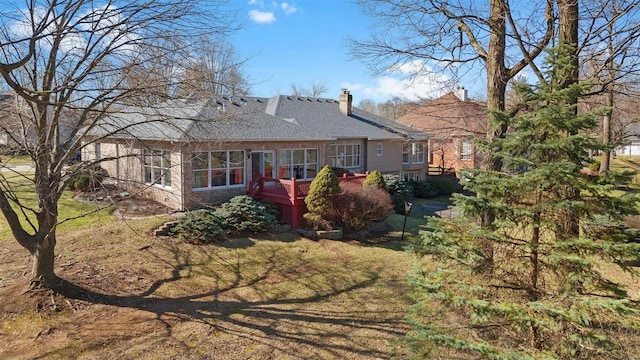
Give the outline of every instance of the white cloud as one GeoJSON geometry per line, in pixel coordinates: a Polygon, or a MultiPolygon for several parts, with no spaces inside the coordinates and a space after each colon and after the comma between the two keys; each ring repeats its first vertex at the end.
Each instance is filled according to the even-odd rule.
{"type": "Polygon", "coordinates": [[[288,15],[295,13],[298,10],[295,4],[290,4],[286,2],[282,2],[281,5],[282,10],[288,15]]]}
{"type": "Polygon", "coordinates": [[[257,23],[272,23],[276,21],[276,18],[273,12],[266,12],[254,9],[249,11],[249,16],[251,20],[257,23]]]}
{"type": "Polygon", "coordinates": [[[394,65],[387,71],[392,73],[409,74],[407,75],[422,73],[431,71],[431,68],[418,59],[408,63],[394,65]]]}
{"type": "Polygon", "coordinates": [[[341,87],[348,89],[353,92],[358,92],[362,94],[362,100],[369,99],[379,102],[383,102],[394,97],[398,97],[410,100],[417,100],[425,98],[432,98],[440,96],[447,92],[452,79],[442,73],[436,71],[426,64],[420,61],[413,62],[396,66],[388,70],[389,75],[382,76],[375,79],[373,84],[351,83],[341,83],[341,87]]]}
{"type": "Polygon", "coordinates": [[[248,5],[258,5],[262,6],[264,5],[263,1],[255,0],[250,0],[248,3],[248,5]]]}

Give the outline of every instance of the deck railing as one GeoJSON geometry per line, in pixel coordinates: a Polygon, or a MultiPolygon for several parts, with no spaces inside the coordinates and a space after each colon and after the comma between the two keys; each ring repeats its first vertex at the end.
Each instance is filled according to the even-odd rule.
{"type": "MultiPolygon", "coordinates": [[[[271,197],[281,199],[290,199],[292,204],[297,200],[303,200],[308,194],[312,180],[301,180],[293,178],[289,180],[260,177],[257,179],[250,182],[249,187],[249,195],[253,197],[259,197],[264,198],[271,197]]],[[[348,182],[355,181],[362,184],[367,175],[368,174],[345,174],[339,177],[339,182],[348,182]]]]}
{"type": "MultiPolygon", "coordinates": [[[[283,219],[294,227],[301,225],[301,219],[302,215],[306,210],[304,199],[308,194],[312,180],[301,180],[293,178],[289,180],[283,179],[277,179],[261,177],[250,182],[249,185],[248,194],[253,198],[272,201],[278,204],[290,207],[286,212],[282,212],[284,217],[292,217],[283,219]]],[[[339,177],[339,182],[356,182],[362,184],[368,174],[345,174],[339,177]]]]}

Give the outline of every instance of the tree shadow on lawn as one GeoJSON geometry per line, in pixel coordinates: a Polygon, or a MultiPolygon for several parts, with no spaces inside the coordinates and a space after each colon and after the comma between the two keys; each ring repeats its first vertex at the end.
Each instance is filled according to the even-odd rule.
{"type": "MultiPolygon", "coordinates": [[[[378,271],[364,270],[361,266],[337,259],[333,270],[325,265],[305,262],[304,256],[288,256],[276,247],[267,247],[263,256],[264,262],[250,269],[238,258],[225,258],[219,255],[214,246],[198,253],[205,254],[203,259],[193,260],[191,255],[174,245],[169,256],[147,249],[156,260],[171,267],[170,276],[156,280],[145,289],[140,289],[132,295],[118,295],[119,289],[101,284],[84,286],[63,279],[54,291],[68,298],[96,304],[140,310],[154,314],[156,319],[162,323],[168,336],[172,336],[174,322],[196,322],[232,336],[240,342],[265,347],[271,354],[275,351],[295,357],[306,351],[308,355],[322,353],[331,358],[389,358],[387,339],[395,339],[405,334],[404,310],[396,311],[397,307],[375,309],[367,306],[367,294],[379,279],[378,271]],[[199,293],[163,297],[160,288],[173,283],[179,289],[195,273],[206,274],[210,289],[199,293]],[[364,298],[360,307],[345,306],[345,302],[358,297],[364,298]]],[[[242,248],[252,244],[235,244],[242,248]]]]}

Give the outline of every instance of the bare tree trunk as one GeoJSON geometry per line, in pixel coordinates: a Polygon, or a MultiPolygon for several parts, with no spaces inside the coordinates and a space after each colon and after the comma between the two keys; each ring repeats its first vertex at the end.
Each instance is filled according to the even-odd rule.
{"type": "MultiPolygon", "coordinates": [[[[579,77],[578,39],[578,0],[557,0],[558,9],[559,25],[558,33],[560,44],[563,44],[572,46],[572,65],[573,65],[571,74],[565,74],[563,84],[561,84],[562,88],[565,88],[572,84],[578,83],[579,77]]],[[[573,104],[577,104],[577,98],[571,100],[573,104]]]]}
{"type": "MultiPolygon", "coordinates": [[[[612,110],[608,110],[603,119],[603,144],[608,146],[611,142],[611,124],[612,110]]],[[[610,164],[611,152],[608,148],[603,151],[602,159],[600,164],[599,173],[607,173],[610,169],[610,164]]],[[[613,105],[613,92],[609,92],[607,95],[607,106],[612,107],[613,105]]]]}
{"type": "MultiPolygon", "coordinates": [[[[540,274],[539,263],[540,230],[541,213],[539,210],[534,212],[532,221],[533,228],[530,242],[529,267],[529,280],[528,299],[533,302],[538,300],[538,287],[540,274]]],[[[532,322],[530,326],[531,340],[531,346],[536,349],[542,350],[543,341],[539,329],[538,325],[532,322]]],[[[536,204],[538,207],[542,199],[542,193],[538,192],[536,196],[536,204]]]]}
{"type": "MultiPolygon", "coordinates": [[[[489,112],[487,117],[488,121],[487,128],[487,141],[491,142],[496,139],[504,137],[506,130],[506,126],[497,123],[496,112],[505,111],[506,86],[508,79],[508,72],[505,65],[506,37],[505,7],[504,0],[490,0],[490,14],[489,25],[491,30],[486,62],[487,68],[487,108],[489,112]]],[[[486,170],[490,170],[499,171],[502,167],[502,160],[490,152],[483,153],[483,160],[481,167],[486,170]]],[[[483,214],[481,221],[482,225],[489,225],[493,223],[494,215],[491,211],[483,214]]],[[[492,249],[488,249],[488,253],[492,253],[492,249]]],[[[486,244],[489,248],[491,244],[486,244]]]]}
{"type": "Polygon", "coordinates": [[[55,233],[51,232],[49,236],[47,236],[36,244],[35,251],[31,252],[33,264],[31,278],[31,288],[50,287],[53,285],[57,277],[54,272],[54,265],[56,240],[55,233]]]}
{"type": "MultiPolygon", "coordinates": [[[[567,74],[560,74],[562,81],[560,87],[564,89],[578,82],[579,78],[578,38],[578,0],[557,0],[559,21],[559,36],[560,44],[571,46],[571,54],[562,54],[569,55],[572,63],[571,72],[567,74]]],[[[579,235],[579,219],[576,214],[568,210],[564,210],[561,214],[564,225],[562,236],[571,237],[579,235]]],[[[580,195],[570,184],[567,188],[567,198],[577,200],[580,195]]],[[[573,105],[577,104],[578,100],[577,95],[567,101],[573,105]]],[[[577,115],[577,106],[573,108],[574,115],[577,115]]]]}
{"type": "Polygon", "coordinates": [[[47,192],[42,193],[43,188],[38,188],[39,193],[40,211],[37,216],[38,229],[35,235],[33,236],[35,245],[31,251],[33,263],[31,279],[31,288],[46,287],[51,287],[57,277],[54,272],[55,249],[56,243],[56,231],[58,216],[57,200],[47,192]]]}
{"type": "MultiPolygon", "coordinates": [[[[606,90],[606,105],[609,109],[603,117],[603,145],[608,146],[611,142],[611,124],[614,102],[614,87],[616,75],[616,69],[613,61],[609,61],[607,66],[608,72],[608,79],[606,90]]],[[[611,151],[608,149],[604,149],[599,171],[602,173],[607,173],[610,169],[610,165],[611,151]]],[[[614,57],[613,40],[612,36],[607,37],[608,50],[611,57],[614,57]]],[[[613,22],[608,22],[608,31],[610,35],[614,33],[613,26],[613,22]]],[[[613,0],[612,13],[615,13],[616,9],[615,1],[613,0]]]]}

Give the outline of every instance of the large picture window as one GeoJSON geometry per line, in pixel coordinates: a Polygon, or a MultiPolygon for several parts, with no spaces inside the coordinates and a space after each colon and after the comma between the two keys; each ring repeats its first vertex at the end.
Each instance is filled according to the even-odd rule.
{"type": "Polygon", "coordinates": [[[149,150],[145,149],[143,152],[143,176],[145,184],[150,184],[159,185],[167,187],[171,187],[171,167],[170,152],[165,150],[149,150]]]}
{"type": "Polygon", "coordinates": [[[283,179],[289,179],[293,178],[300,179],[314,179],[318,170],[318,153],[317,149],[284,149],[278,151],[278,178],[283,179]]]}
{"type": "Polygon", "coordinates": [[[192,188],[197,189],[233,187],[245,186],[245,155],[244,151],[211,151],[209,152],[195,152],[192,156],[191,162],[192,166],[193,179],[192,188]]]}
{"type": "Polygon", "coordinates": [[[425,159],[425,149],[423,143],[410,143],[406,144],[403,144],[402,149],[402,164],[417,164],[424,163],[425,159]]]}
{"type": "Polygon", "coordinates": [[[339,168],[356,168],[361,167],[361,144],[336,144],[329,146],[329,164],[334,167],[339,168]]]}

